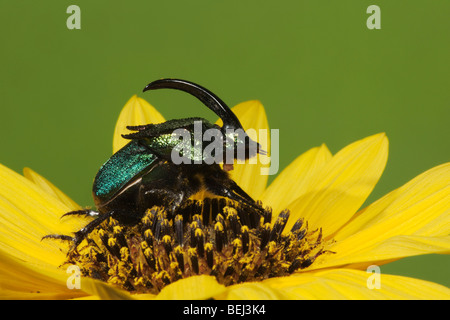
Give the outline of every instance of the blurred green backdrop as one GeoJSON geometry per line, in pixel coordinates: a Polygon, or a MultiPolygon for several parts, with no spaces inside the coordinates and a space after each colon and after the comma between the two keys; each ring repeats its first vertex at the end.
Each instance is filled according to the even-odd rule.
{"type": "MultiPolygon", "coordinates": [[[[215,92],[230,105],[257,98],[265,105],[271,128],[280,128],[280,170],[290,163],[297,155],[324,142],[333,153],[353,141],[378,132],[386,132],[390,141],[390,154],[386,169],[369,202],[400,186],[423,171],[449,160],[450,76],[450,4],[449,0],[391,1],[258,1],[252,0],[206,1],[86,1],[1,1],[0,6],[0,95],[1,117],[0,162],[19,172],[27,165],[46,177],[82,205],[91,205],[91,182],[98,168],[111,154],[113,128],[122,106],[134,94],[138,94],[158,108],[167,119],[197,115],[214,121],[216,117],[189,95],[165,90],[142,95],[141,90],[149,81],[164,77],[178,77],[200,83],[215,92]],[[73,3],[81,7],[81,30],[70,30],[66,27],[67,7],[73,3]],[[368,30],[366,8],[373,3],[381,7],[381,30],[368,30]]],[[[450,286],[450,257],[430,255],[405,259],[382,267],[382,272],[418,277],[450,286]]]]}

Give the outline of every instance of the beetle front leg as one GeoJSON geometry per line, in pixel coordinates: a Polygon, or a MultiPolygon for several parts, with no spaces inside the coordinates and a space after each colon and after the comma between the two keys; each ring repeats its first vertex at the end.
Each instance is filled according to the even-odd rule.
{"type": "Polygon", "coordinates": [[[73,237],[66,235],[53,234],[47,235],[41,238],[41,241],[45,239],[57,239],[65,241],[69,241],[73,243],[69,251],[70,252],[77,248],[78,245],[98,226],[107,219],[114,216],[114,211],[110,211],[110,212],[100,215],[94,220],[78,231],[74,233],[73,237]]]}
{"type": "Polygon", "coordinates": [[[86,216],[95,217],[99,215],[99,212],[88,209],[82,209],[84,210],[79,210],[68,212],[62,215],[61,218],[65,217],[66,216],[76,215],[77,216],[86,216]]]}
{"type": "Polygon", "coordinates": [[[227,177],[212,177],[210,176],[205,178],[204,182],[207,189],[211,192],[218,196],[223,196],[235,201],[243,203],[259,211],[262,210],[250,196],[241,188],[234,181],[227,177]]]}

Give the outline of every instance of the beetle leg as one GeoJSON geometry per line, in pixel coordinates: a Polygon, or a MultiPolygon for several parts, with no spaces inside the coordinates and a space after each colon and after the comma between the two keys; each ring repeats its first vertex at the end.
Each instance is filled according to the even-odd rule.
{"type": "Polygon", "coordinates": [[[172,201],[170,204],[170,211],[173,216],[175,216],[175,211],[178,209],[185,199],[185,195],[183,191],[182,193],[181,191],[177,193],[174,193],[172,200],[172,201]]]}
{"type": "Polygon", "coordinates": [[[207,189],[211,192],[218,196],[223,196],[235,201],[243,203],[258,210],[262,210],[256,203],[242,188],[240,188],[238,184],[232,180],[228,178],[224,179],[220,179],[220,180],[212,178],[205,178],[204,182],[207,189]]]}
{"type": "Polygon", "coordinates": [[[57,239],[65,241],[73,241],[73,237],[66,235],[52,234],[48,234],[50,235],[46,235],[41,238],[41,241],[45,239],[57,239]]]}
{"type": "MultiPolygon", "coordinates": [[[[174,216],[176,211],[185,200],[185,193],[182,191],[176,191],[161,189],[151,189],[143,191],[140,195],[140,203],[142,204],[150,201],[148,200],[153,198],[158,199],[165,199],[166,204],[162,204],[170,214],[174,216]]],[[[145,190],[144,186],[142,189],[145,190]]]]}
{"type": "Polygon", "coordinates": [[[78,231],[76,233],[75,231],[74,243],[76,246],[89,234],[98,226],[107,219],[111,217],[112,217],[115,212],[111,211],[104,214],[100,215],[95,219],[89,223],[84,227],[78,231]]]}
{"type": "Polygon", "coordinates": [[[100,215],[94,220],[89,223],[84,227],[78,231],[74,233],[73,237],[67,235],[63,235],[53,234],[47,235],[41,238],[41,241],[45,239],[57,239],[74,242],[68,252],[70,252],[77,248],[78,245],[99,225],[114,214],[114,211],[110,211],[110,212],[100,215]]]}
{"type": "Polygon", "coordinates": [[[83,209],[85,210],[79,210],[68,212],[62,215],[61,218],[72,215],[85,216],[95,217],[99,215],[99,212],[87,209],[83,209]]]}
{"type": "Polygon", "coordinates": [[[190,196],[198,192],[201,186],[201,180],[194,174],[186,174],[185,171],[186,167],[174,165],[170,163],[166,163],[161,166],[164,175],[165,175],[164,179],[153,180],[152,176],[146,177],[144,175],[142,184],[139,188],[138,203],[139,212],[143,212],[147,209],[153,206],[160,206],[165,208],[169,216],[175,217],[177,211],[190,196]]]}

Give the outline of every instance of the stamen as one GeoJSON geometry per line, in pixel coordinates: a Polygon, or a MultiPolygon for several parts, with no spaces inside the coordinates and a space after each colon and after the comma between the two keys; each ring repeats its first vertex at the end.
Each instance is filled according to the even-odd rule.
{"type": "Polygon", "coordinates": [[[175,238],[178,245],[182,245],[183,243],[183,218],[181,215],[177,215],[175,218],[175,233],[176,237],[175,238]]]}
{"type": "Polygon", "coordinates": [[[197,253],[195,248],[189,248],[188,251],[188,253],[192,267],[193,270],[195,274],[198,274],[199,272],[199,265],[197,253]]]}
{"type": "Polygon", "coordinates": [[[181,270],[181,272],[184,272],[185,268],[184,256],[182,248],[179,246],[178,245],[175,249],[175,256],[178,263],[178,265],[181,270]]]}
{"type": "Polygon", "coordinates": [[[214,247],[212,243],[211,244],[210,242],[205,245],[206,254],[206,258],[207,264],[210,269],[212,269],[214,265],[214,250],[213,252],[214,247]]]}

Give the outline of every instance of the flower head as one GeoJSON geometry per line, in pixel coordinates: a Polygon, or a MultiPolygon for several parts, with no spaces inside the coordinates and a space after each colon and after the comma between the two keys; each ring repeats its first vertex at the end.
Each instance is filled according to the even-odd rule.
{"type": "MultiPolygon", "coordinates": [[[[369,266],[382,264],[409,256],[430,253],[448,253],[450,246],[449,230],[450,164],[444,164],[431,169],[366,207],[360,209],[379,179],[387,160],[388,141],[384,134],[377,134],[352,143],[333,156],[325,145],[313,148],[299,156],[266,188],[267,176],[260,174],[261,164],[236,164],[230,173],[235,182],[261,204],[264,210],[262,215],[245,205],[224,199],[195,198],[173,220],[160,208],[150,208],[140,223],[129,228],[110,218],[92,232],[77,250],[66,256],[69,246],[57,241],[40,241],[45,234],[69,234],[83,227],[87,220],[71,216],[60,219],[61,214],[81,208],[48,181],[30,169],[24,169],[24,177],[0,165],[0,265],[0,296],[4,298],[75,298],[80,297],[185,299],[198,298],[325,299],[450,298],[450,290],[438,284],[406,277],[383,275],[380,289],[368,288],[369,274],[364,270],[369,266]],[[79,289],[70,289],[66,268],[75,264],[83,275],[79,289]]],[[[127,103],[118,120],[113,146],[115,152],[126,143],[120,136],[126,126],[154,122],[164,122],[163,116],[143,99],[133,96],[127,103]]],[[[264,109],[258,100],[237,105],[233,110],[245,128],[268,129],[264,109]]],[[[271,141],[260,141],[268,151],[271,141]]]]}

